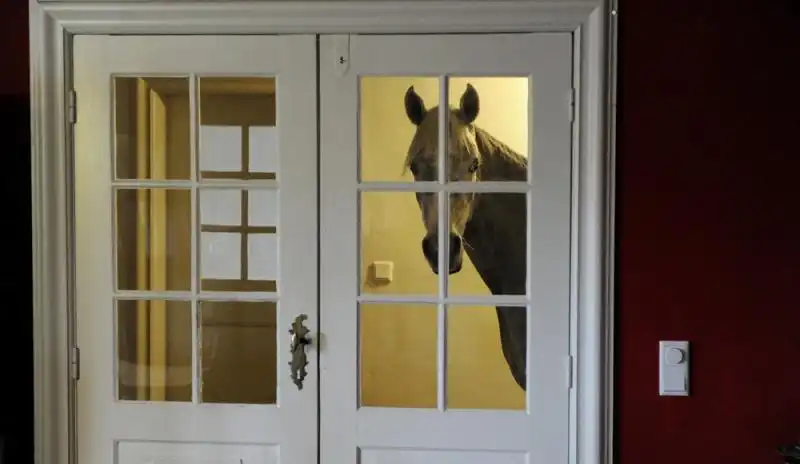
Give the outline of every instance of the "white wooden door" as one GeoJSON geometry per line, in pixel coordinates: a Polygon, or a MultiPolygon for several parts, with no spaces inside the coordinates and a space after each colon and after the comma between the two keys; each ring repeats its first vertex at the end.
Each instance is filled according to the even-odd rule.
{"type": "Polygon", "coordinates": [[[569,445],[571,218],[572,36],[554,34],[322,37],[318,62],[314,36],[228,37],[75,37],[74,76],[78,107],[74,158],[77,339],[82,354],[77,403],[79,463],[313,463],[327,463],[566,463],[569,445]],[[289,328],[301,314],[312,333],[322,330],[307,352],[312,363],[300,391],[290,378],[289,328]],[[437,107],[442,94],[455,109],[445,125],[437,107]],[[320,350],[321,377],[316,377],[317,346],[320,350]],[[322,140],[317,148],[317,117],[322,140]]]}
{"type": "Polygon", "coordinates": [[[569,446],[571,217],[572,35],[565,33],[500,35],[386,35],[324,36],[320,46],[321,126],[321,328],[325,341],[321,355],[321,453],[323,462],[375,464],[444,463],[473,464],[566,464],[569,446]],[[445,125],[437,107],[446,95],[453,110],[445,125]]]}
{"type": "MultiPolygon", "coordinates": [[[[296,36],[77,36],[74,41],[74,83],[77,99],[74,169],[75,201],[74,205],[77,336],[81,357],[77,396],[78,463],[83,464],[196,464],[200,463],[305,464],[317,461],[317,389],[316,362],[311,363],[301,391],[290,378],[290,326],[297,316],[307,314],[306,327],[317,331],[316,37],[296,36]]],[[[308,350],[309,359],[318,355],[313,344],[308,350]]]]}

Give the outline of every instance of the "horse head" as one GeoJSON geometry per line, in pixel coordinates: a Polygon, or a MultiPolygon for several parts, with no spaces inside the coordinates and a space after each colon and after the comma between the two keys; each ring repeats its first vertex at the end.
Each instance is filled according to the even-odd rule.
{"type": "MultiPolygon", "coordinates": [[[[447,113],[447,132],[445,164],[445,178],[447,182],[470,182],[479,180],[482,159],[478,147],[474,122],[479,112],[479,96],[474,87],[469,84],[460,99],[459,107],[450,109],[447,113]]],[[[405,163],[417,182],[438,182],[439,128],[438,106],[427,110],[423,100],[411,86],[407,91],[404,99],[406,115],[415,126],[416,130],[409,147],[405,163]]],[[[463,263],[463,233],[475,207],[475,195],[471,193],[452,193],[445,200],[449,205],[449,240],[448,273],[453,274],[459,272],[463,263]]],[[[422,240],[422,251],[434,273],[438,273],[438,239],[439,203],[436,193],[418,192],[416,196],[421,212],[426,234],[422,240]]]]}

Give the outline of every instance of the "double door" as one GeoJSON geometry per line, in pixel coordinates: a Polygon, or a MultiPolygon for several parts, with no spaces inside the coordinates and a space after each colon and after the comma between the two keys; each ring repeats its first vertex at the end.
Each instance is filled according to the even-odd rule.
{"type": "Polygon", "coordinates": [[[570,265],[572,201],[572,36],[564,33],[496,35],[76,36],[73,75],[77,107],[74,146],[75,334],[80,353],[75,442],[79,464],[279,464],[566,463],[570,446],[570,265]]]}

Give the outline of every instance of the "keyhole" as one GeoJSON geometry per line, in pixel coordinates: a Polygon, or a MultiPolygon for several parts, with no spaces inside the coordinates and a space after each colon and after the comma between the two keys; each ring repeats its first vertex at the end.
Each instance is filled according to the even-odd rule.
{"type": "Polygon", "coordinates": [[[344,64],[345,62],[345,60],[343,56],[340,56],[339,59],[339,64],[344,64]]]}

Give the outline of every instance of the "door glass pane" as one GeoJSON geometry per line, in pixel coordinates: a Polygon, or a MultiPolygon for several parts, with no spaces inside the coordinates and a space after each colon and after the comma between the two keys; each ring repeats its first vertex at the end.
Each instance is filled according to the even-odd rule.
{"type": "Polygon", "coordinates": [[[525,307],[502,307],[497,309],[493,306],[461,305],[448,307],[447,324],[447,409],[508,409],[521,410],[525,408],[525,390],[515,379],[524,385],[527,328],[525,307]]]}
{"type": "MultiPolygon", "coordinates": [[[[528,178],[528,155],[532,122],[529,77],[450,77],[448,81],[449,122],[446,143],[447,149],[446,164],[448,181],[516,181],[525,182],[528,178]]],[[[438,77],[386,76],[365,76],[360,79],[359,138],[361,181],[438,181],[439,119],[438,113],[440,81],[438,77]]]]}
{"type": "Polygon", "coordinates": [[[437,408],[437,305],[389,304],[361,304],[359,308],[360,356],[360,406],[419,408],[437,408]]]}
{"type": "Polygon", "coordinates": [[[201,179],[276,179],[279,169],[279,146],[276,122],[276,92],[275,79],[270,77],[205,77],[199,79],[199,167],[201,179]]]}
{"type": "Polygon", "coordinates": [[[200,215],[200,282],[202,291],[252,291],[273,292],[277,291],[278,267],[278,237],[277,233],[278,211],[278,189],[201,188],[199,192],[200,215]]]}
{"type": "MultiPolygon", "coordinates": [[[[397,294],[436,295],[438,287],[438,279],[423,253],[423,240],[426,236],[425,227],[420,218],[420,208],[413,192],[370,192],[361,192],[360,198],[361,228],[360,248],[361,270],[361,292],[372,294],[397,294]]],[[[436,218],[436,210],[428,212],[436,218]]],[[[429,194],[420,194],[421,198],[429,194]]]]}
{"type": "Polygon", "coordinates": [[[528,178],[529,133],[532,127],[529,94],[529,79],[525,77],[449,77],[448,82],[448,104],[452,110],[449,128],[447,159],[448,181],[467,182],[486,181],[499,182],[516,181],[525,182],[528,178]]]}
{"type": "Polygon", "coordinates": [[[201,402],[211,403],[275,404],[277,392],[277,354],[276,347],[277,333],[276,328],[277,306],[274,302],[218,301],[202,301],[200,305],[199,329],[201,344],[201,402]]]}
{"type": "Polygon", "coordinates": [[[133,189],[121,188],[116,191],[116,235],[117,287],[121,290],[156,291],[187,291],[191,289],[191,191],[186,189],[147,188],[133,189]]]}
{"type": "Polygon", "coordinates": [[[192,337],[191,302],[174,300],[146,300],[117,300],[117,359],[118,399],[123,400],[192,402],[192,337]]]}
{"type": "Polygon", "coordinates": [[[114,77],[115,119],[114,123],[115,161],[116,178],[121,179],[150,179],[154,180],[177,179],[189,179],[191,174],[189,78],[184,77],[114,77]]]}
{"type": "Polygon", "coordinates": [[[525,295],[527,291],[527,244],[528,230],[526,193],[497,193],[469,192],[449,194],[449,235],[441,246],[446,246],[448,277],[448,294],[452,296],[525,295]]]}
{"type": "MultiPolygon", "coordinates": [[[[416,166],[411,166],[407,163],[409,152],[420,151],[422,158],[435,160],[437,106],[439,102],[439,81],[438,77],[402,76],[365,76],[360,79],[359,122],[360,180],[364,182],[386,181],[397,182],[412,182],[415,177],[416,166]],[[432,127],[434,140],[421,139],[416,143],[412,140],[419,124],[423,124],[425,128],[432,127]],[[416,94],[421,98],[406,98],[416,94]]],[[[427,164],[420,163],[420,169],[417,176],[419,180],[436,180],[436,170],[427,164]]]]}
{"type": "MultiPolygon", "coordinates": [[[[360,197],[360,251],[361,291],[379,299],[394,295],[436,296],[439,303],[439,270],[447,273],[447,297],[523,296],[527,294],[528,219],[529,83],[526,77],[461,77],[448,79],[449,122],[446,136],[445,178],[439,172],[438,77],[365,77],[360,80],[360,156],[361,181],[417,182],[388,191],[361,188],[360,197]],[[501,192],[483,190],[448,192],[442,182],[519,182],[519,191],[501,192]],[[390,168],[399,162],[408,170],[400,177],[390,168]],[[394,102],[403,99],[402,113],[394,102]]],[[[526,307],[503,308],[499,313],[493,305],[467,304],[449,306],[446,333],[437,334],[436,304],[415,305],[387,302],[361,305],[361,405],[437,408],[437,344],[447,353],[442,375],[446,409],[525,409],[526,307]],[[392,363],[387,363],[387,339],[403,347],[402,353],[391,352],[392,363]],[[393,391],[388,385],[404,386],[393,391]],[[378,371],[389,381],[379,380],[378,371]],[[419,346],[424,334],[424,350],[419,346]]]]}

